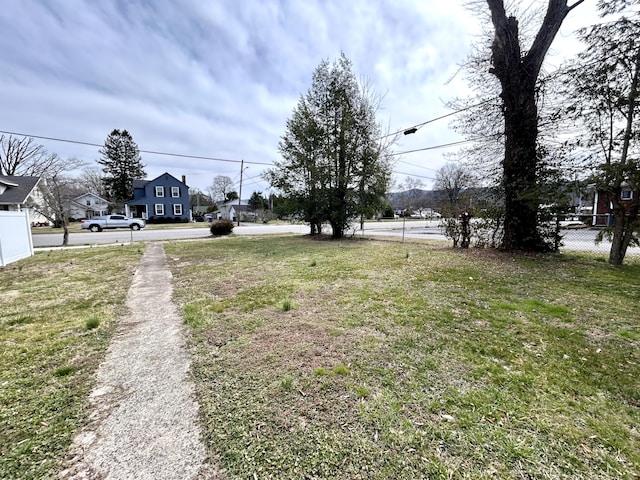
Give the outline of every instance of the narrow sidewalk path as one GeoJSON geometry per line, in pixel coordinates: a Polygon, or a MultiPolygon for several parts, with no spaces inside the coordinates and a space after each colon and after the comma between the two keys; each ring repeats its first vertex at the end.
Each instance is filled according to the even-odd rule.
{"type": "Polygon", "coordinates": [[[74,439],[71,450],[72,459],[59,478],[66,480],[93,479],[125,480],[204,479],[217,477],[206,464],[206,452],[201,442],[198,424],[198,410],[193,385],[189,377],[190,358],[185,346],[182,320],[172,300],[172,276],[167,266],[162,243],[149,243],[146,248],[126,299],[127,314],[120,320],[104,361],[98,370],[96,387],[90,396],[91,409],[90,422],[74,439]]]}

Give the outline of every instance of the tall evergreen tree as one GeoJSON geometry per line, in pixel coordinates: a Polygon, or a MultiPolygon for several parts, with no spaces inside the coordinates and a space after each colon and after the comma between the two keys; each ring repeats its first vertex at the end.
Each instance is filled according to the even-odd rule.
{"type": "Polygon", "coordinates": [[[100,150],[102,158],[97,161],[102,167],[104,175],[103,182],[109,199],[120,207],[128,200],[133,199],[133,179],[143,179],[146,175],[141,159],[138,147],[131,135],[127,130],[114,129],[107,137],[104,145],[100,150]]]}
{"type": "Polygon", "coordinates": [[[266,177],[289,201],[289,205],[311,225],[311,234],[320,233],[321,224],[326,221],[331,223],[333,238],[342,238],[350,221],[362,215],[368,215],[381,203],[389,183],[390,173],[390,163],[379,141],[381,130],[376,121],[377,100],[366,86],[358,82],[351,68],[351,63],[343,54],[335,63],[324,61],[315,69],[311,87],[305,96],[301,97],[288,122],[279,147],[283,160],[275,162],[276,167],[267,172],[266,177]]]}

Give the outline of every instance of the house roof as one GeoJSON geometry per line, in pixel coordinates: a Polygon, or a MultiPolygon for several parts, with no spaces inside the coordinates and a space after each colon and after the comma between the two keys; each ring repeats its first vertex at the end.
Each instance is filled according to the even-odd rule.
{"type": "Polygon", "coordinates": [[[237,212],[245,212],[254,211],[247,205],[236,205],[231,205],[231,207],[237,212]]]}
{"type": "MultiPolygon", "coordinates": [[[[151,180],[133,179],[133,189],[145,189],[149,183],[154,183],[163,176],[167,175],[179,183],[183,184],[187,188],[189,187],[183,182],[167,172],[166,172],[151,180]]],[[[152,200],[146,196],[139,198],[130,200],[124,203],[127,205],[143,205],[152,200]]]]}
{"type": "MultiPolygon", "coordinates": [[[[222,206],[232,206],[237,207],[238,205],[238,199],[234,199],[223,203],[222,206]]],[[[244,199],[240,201],[240,205],[248,205],[248,200],[244,199]]]]}
{"type": "Polygon", "coordinates": [[[8,188],[0,195],[0,204],[9,205],[24,204],[29,196],[40,180],[40,177],[20,176],[0,176],[0,182],[8,188]]]}
{"type": "Polygon", "coordinates": [[[88,192],[81,195],[74,197],[73,201],[77,202],[84,198],[85,197],[90,196],[97,200],[101,203],[105,203],[108,204],[109,202],[105,199],[96,194],[89,192],[88,192]]]}
{"type": "Polygon", "coordinates": [[[154,182],[164,176],[167,175],[169,176],[178,182],[184,184],[182,185],[188,186],[183,182],[167,172],[164,172],[164,173],[150,180],[136,179],[133,180],[133,188],[145,188],[148,183],[150,183],[154,182]]]}
{"type": "Polygon", "coordinates": [[[93,193],[88,192],[81,195],[74,197],[71,201],[74,205],[84,208],[88,206],[82,203],[82,199],[87,197],[91,197],[97,200],[96,204],[101,204],[108,205],[109,203],[107,200],[93,193]]]}

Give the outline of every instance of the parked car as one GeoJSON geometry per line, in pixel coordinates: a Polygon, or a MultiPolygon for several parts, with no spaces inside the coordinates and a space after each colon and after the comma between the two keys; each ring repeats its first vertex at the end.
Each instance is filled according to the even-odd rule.
{"type": "Polygon", "coordinates": [[[135,219],[129,218],[123,215],[108,215],[103,217],[96,217],[89,219],[83,220],[81,226],[82,229],[88,229],[94,232],[99,232],[105,229],[128,228],[132,230],[138,230],[145,227],[145,222],[140,219],[135,219]]]}

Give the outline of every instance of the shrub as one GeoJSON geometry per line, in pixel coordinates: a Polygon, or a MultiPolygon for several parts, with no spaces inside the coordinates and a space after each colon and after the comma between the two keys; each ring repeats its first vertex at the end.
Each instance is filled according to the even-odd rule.
{"type": "Polygon", "coordinates": [[[215,236],[223,235],[227,235],[231,233],[234,227],[234,223],[229,220],[216,220],[211,223],[210,231],[212,235],[217,235],[215,236]]]}

